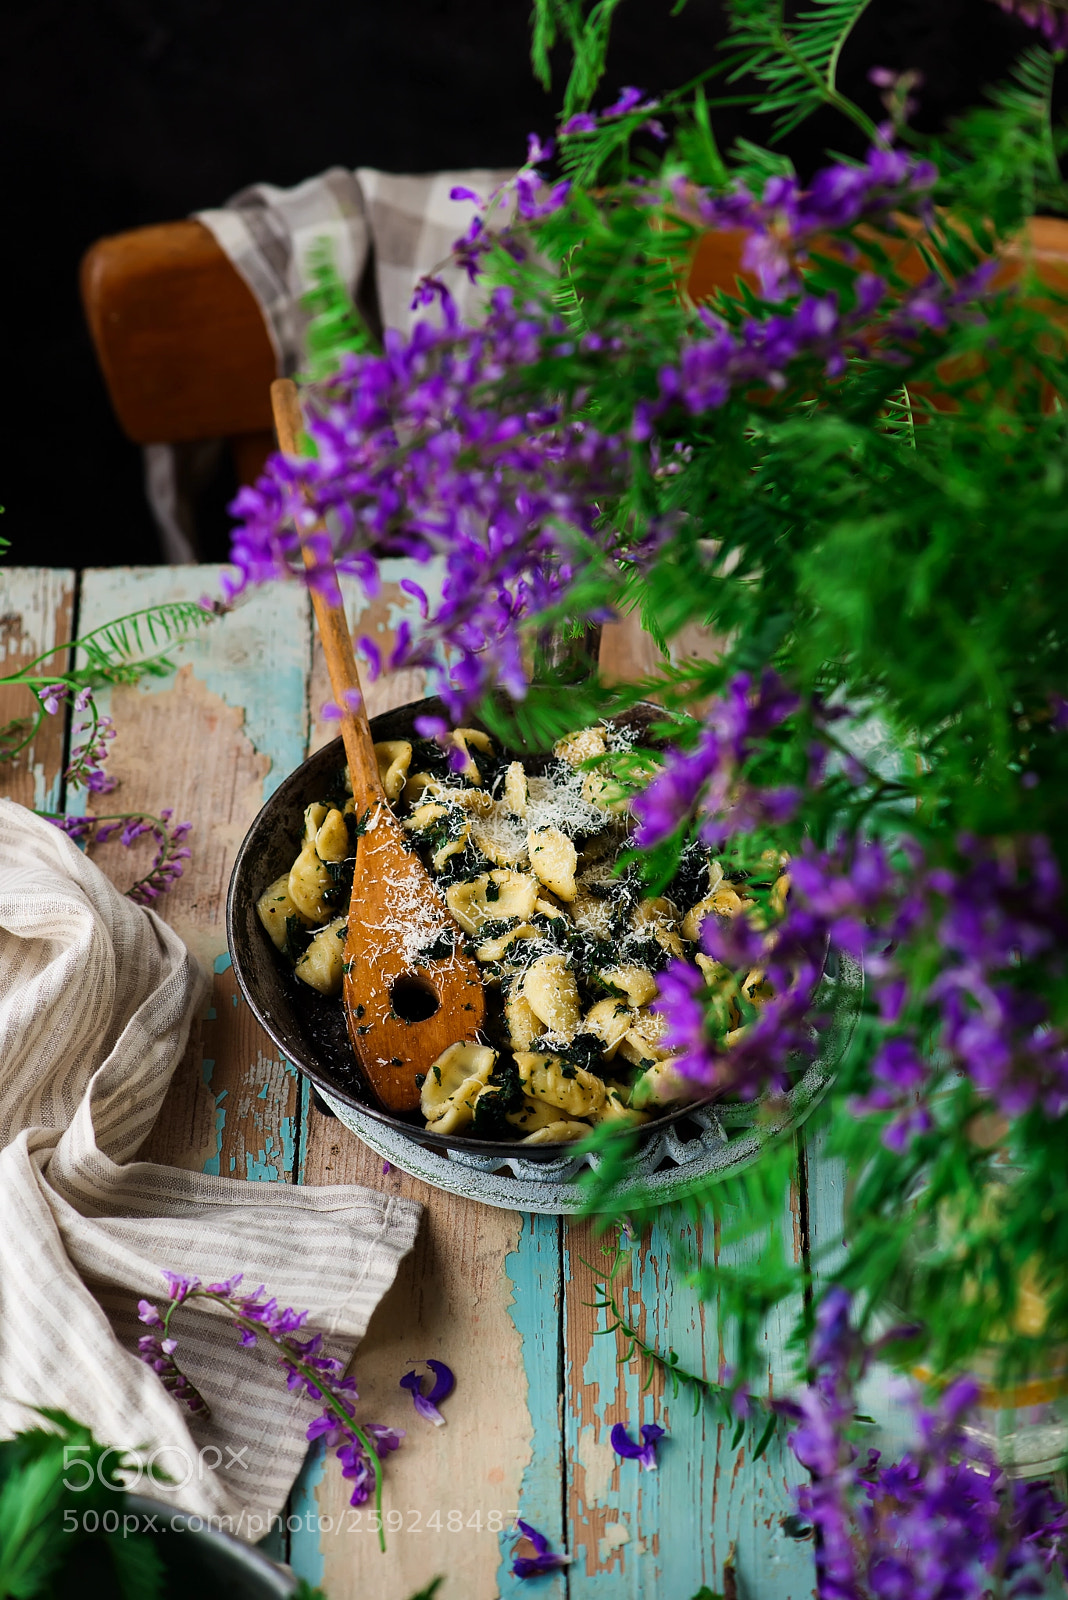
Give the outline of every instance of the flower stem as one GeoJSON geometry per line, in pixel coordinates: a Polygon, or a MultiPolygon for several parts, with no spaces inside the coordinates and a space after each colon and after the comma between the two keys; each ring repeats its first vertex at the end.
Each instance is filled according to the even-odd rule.
{"type": "MultiPolygon", "coordinates": [[[[269,1342],[279,1354],[280,1358],[297,1370],[305,1380],[319,1390],[328,1408],[333,1411],[344,1428],[357,1438],[372,1466],[375,1482],[374,1503],[378,1524],[379,1548],[385,1554],[386,1544],[382,1508],[383,1473],[380,1458],[369,1437],[339,1400],[331,1392],[323,1375],[304,1362],[286,1341],[276,1338],[260,1323],[243,1315],[234,1303],[223,1296],[195,1288],[185,1299],[199,1298],[211,1300],[221,1305],[231,1316],[236,1325],[269,1342]]],[[[186,1302],[171,1301],[164,1318],[164,1330],[168,1329],[170,1317],[177,1304],[186,1302]]]]}

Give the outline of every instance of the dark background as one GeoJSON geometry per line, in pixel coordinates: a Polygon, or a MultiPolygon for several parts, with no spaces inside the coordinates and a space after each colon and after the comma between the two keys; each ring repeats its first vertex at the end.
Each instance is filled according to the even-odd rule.
{"type": "MultiPolygon", "coordinates": [[[[334,164],[408,171],[520,163],[528,131],[551,132],[556,101],[534,82],[528,60],[528,0],[225,0],[8,0],[0,30],[0,155],[6,216],[3,295],[8,405],[0,479],[9,563],[81,566],[159,561],[159,545],[143,494],[140,450],[121,436],[99,375],[78,300],[77,269],[84,250],[99,236],[183,216],[260,179],[287,186],[334,164]]],[[[865,75],[872,64],[924,73],[918,126],[932,128],[974,100],[1036,36],[986,0],[874,0],[850,42],[840,78],[846,91],[877,115],[878,103],[865,75]]],[[[631,83],[655,92],[681,83],[707,65],[722,28],[720,0],[692,0],[673,18],[671,0],[624,0],[615,25],[605,92],[631,83]]],[[[786,144],[801,169],[810,169],[823,146],[857,150],[852,128],[822,116],[786,144]]],[[[225,503],[233,487],[222,475],[204,511],[205,556],[225,557],[225,503]]],[[[732,109],[718,115],[724,145],[741,129],[758,138],[761,130],[732,109]]]]}

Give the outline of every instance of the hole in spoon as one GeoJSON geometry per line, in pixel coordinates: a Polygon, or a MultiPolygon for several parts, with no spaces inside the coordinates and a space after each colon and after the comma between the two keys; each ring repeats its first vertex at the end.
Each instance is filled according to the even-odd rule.
{"type": "Polygon", "coordinates": [[[439,998],[429,984],[415,977],[404,974],[395,980],[390,989],[390,998],[392,1010],[395,1016],[408,1023],[418,1022],[429,1019],[441,1008],[439,998]]]}

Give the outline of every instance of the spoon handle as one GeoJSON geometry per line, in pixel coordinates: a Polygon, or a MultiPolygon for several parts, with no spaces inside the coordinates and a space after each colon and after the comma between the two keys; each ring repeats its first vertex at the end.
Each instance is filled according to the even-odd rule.
{"type": "MultiPolygon", "coordinates": [[[[309,586],[334,698],[342,713],[340,729],[348,762],[354,799],[365,806],[385,800],[348,626],[328,543],[322,551],[311,548],[305,530],[297,527],[305,568],[320,575],[320,582],[309,586]],[[323,578],[331,596],[323,590],[323,578]]],[[[285,455],[300,456],[303,419],[297,387],[290,378],[274,379],[270,392],[276,432],[280,449],[285,455]]],[[[328,536],[319,526],[325,543],[328,536]]]]}

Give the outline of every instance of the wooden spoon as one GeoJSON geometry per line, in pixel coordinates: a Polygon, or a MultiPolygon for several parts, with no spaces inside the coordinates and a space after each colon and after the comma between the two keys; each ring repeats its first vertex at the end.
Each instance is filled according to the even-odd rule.
{"type": "MultiPolygon", "coordinates": [[[[360,687],[350,634],[340,599],[333,603],[315,586],[311,592],[334,697],[342,711],[341,728],[357,815],[367,828],[358,841],[344,954],[343,1000],[350,1039],[368,1084],[386,1111],[407,1112],[417,1109],[421,1091],[416,1081],[451,1043],[472,1039],[484,1020],[485,997],[478,965],[463,952],[461,931],[442,902],[429,875],[407,840],[386,799],[360,687]]],[[[297,388],[289,378],[272,382],[271,397],[279,446],[287,455],[300,455],[303,422],[297,388]]],[[[304,530],[298,530],[306,568],[332,572],[331,558],[309,548],[304,530]]]]}

